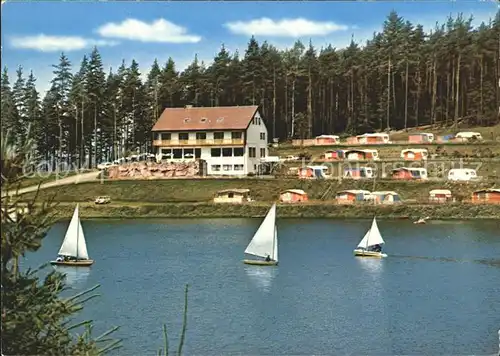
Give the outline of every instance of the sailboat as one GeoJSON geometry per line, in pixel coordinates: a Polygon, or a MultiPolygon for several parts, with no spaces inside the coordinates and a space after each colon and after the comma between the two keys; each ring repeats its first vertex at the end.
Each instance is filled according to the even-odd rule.
{"type": "Polygon", "coordinates": [[[369,248],[378,245],[382,246],[385,242],[382,237],[379,230],[376,222],[376,218],[374,217],[372,224],[370,228],[358,245],[354,252],[354,256],[367,257],[375,257],[380,258],[387,257],[387,254],[382,253],[381,249],[378,251],[369,248]]]}
{"type": "Polygon", "coordinates": [[[243,263],[251,265],[270,266],[274,266],[278,264],[278,245],[277,230],[275,222],[276,218],[276,204],[273,204],[251,241],[244,252],[247,254],[265,259],[244,259],[243,263]]]}
{"type": "Polygon", "coordinates": [[[58,258],[54,261],[49,262],[53,265],[80,266],[88,266],[92,265],[94,261],[89,258],[82,226],[79,217],[79,207],[78,203],[75,209],[64,239],[58,254],[58,258]]]}

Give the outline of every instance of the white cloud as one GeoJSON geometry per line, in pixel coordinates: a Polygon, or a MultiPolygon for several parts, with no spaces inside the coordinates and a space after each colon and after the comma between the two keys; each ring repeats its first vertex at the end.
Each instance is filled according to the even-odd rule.
{"type": "Polygon", "coordinates": [[[164,19],[159,19],[149,23],[134,19],[127,19],[120,23],[107,23],[97,29],[97,33],[103,37],[116,38],[146,42],[180,43],[196,43],[202,40],[200,36],[189,34],[187,29],[181,26],[175,24],[164,19]]]}
{"type": "Polygon", "coordinates": [[[329,34],[334,32],[347,30],[349,26],[337,24],[333,22],[319,22],[308,20],[303,18],[275,20],[268,18],[261,18],[245,22],[239,21],[226,23],[225,25],[232,33],[250,36],[251,35],[256,35],[282,37],[294,37],[296,38],[306,36],[320,36],[329,34]]]}
{"type": "Polygon", "coordinates": [[[42,52],[55,52],[62,51],[67,52],[79,50],[94,46],[113,46],[119,43],[115,41],[98,40],[80,37],[81,36],[53,36],[42,34],[30,36],[14,36],[10,38],[10,43],[12,47],[20,49],[29,49],[42,52]]]}

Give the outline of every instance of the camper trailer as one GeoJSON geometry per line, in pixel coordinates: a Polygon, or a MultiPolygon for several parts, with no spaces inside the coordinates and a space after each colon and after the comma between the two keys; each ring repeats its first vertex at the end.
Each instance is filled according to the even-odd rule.
{"type": "Polygon", "coordinates": [[[415,161],[426,160],[428,157],[428,150],[426,149],[418,149],[412,148],[414,149],[405,149],[401,151],[401,158],[408,161],[415,161]]]}
{"type": "Polygon", "coordinates": [[[416,133],[418,134],[413,134],[409,135],[408,142],[411,143],[417,143],[421,144],[426,143],[432,143],[434,140],[434,135],[431,133],[416,133]]]}
{"type": "Polygon", "coordinates": [[[378,150],[370,150],[368,149],[364,150],[350,149],[352,150],[347,150],[344,152],[346,160],[379,160],[378,150]]]}
{"type": "Polygon", "coordinates": [[[366,190],[345,190],[343,191],[337,192],[336,196],[336,200],[338,204],[352,204],[358,202],[362,202],[366,200],[367,200],[370,195],[370,192],[366,190]]]}
{"type": "Polygon", "coordinates": [[[424,180],[428,179],[427,174],[427,170],[424,168],[422,168],[402,167],[397,169],[392,170],[392,174],[391,174],[393,179],[404,180],[424,180]]]}
{"type": "Polygon", "coordinates": [[[327,150],[329,151],[325,151],[325,153],[320,157],[325,161],[332,161],[341,160],[345,158],[345,154],[344,150],[327,150]]]}
{"type": "Polygon", "coordinates": [[[478,180],[477,172],[473,169],[469,168],[461,168],[457,169],[451,169],[448,173],[448,180],[453,181],[463,181],[478,180]]]}
{"type": "Polygon", "coordinates": [[[340,143],[340,141],[339,136],[335,135],[320,135],[315,138],[315,145],[321,146],[322,145],[335,145],[340,143]]]}
{"type": "Polygon", "coordinates": [[[382,133],[365,133],[365,134],[357,136],[357,141],[361,144],[387,144],[391,143],[390,139],[388,134],[382,133]]]}
{"type": "Polygon", "coordinates": [[[344,171],[343,178],[358,179],[368,179],[376,177],[376,169],[371,167],[348,167],[344,169],[344,171]]]}
{"type": "Polygon", "coordinates": [[[445,203],[449,201],[452,201],[453,197],[451,191],[447,189],[434,189],[429,192],[429,201],[435,203],[445,203]]]}
{"type": "Polygon", "coordinates": [[[457,139],[459,139],[463,141],[479,140],[483,140],[481,133],[475,132],[460,132],[455,135],[456,140],[457,139]]]}
{"type": "Polygon", "coordinates": [[[328,171],[328,167],[324,166],[309,166],[305,167],[301,167],[298,172],[299,178],[302,179],[325,179],[329,177],[328,171]]]}

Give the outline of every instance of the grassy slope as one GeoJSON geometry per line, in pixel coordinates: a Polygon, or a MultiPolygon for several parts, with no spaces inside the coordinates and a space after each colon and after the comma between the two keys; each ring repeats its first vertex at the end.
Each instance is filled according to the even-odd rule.
{"type": "MultiPolygon", "coordinates": [[[[87,201],[93,201],[98,195],[109,195],[113,201],[162,203],[177,202],[210,202],[218,190],[232,188],[250,188],[252,198],[258,201],[272,201],[277,200],[281,191],[292,188],[306,190],[311,200],[320,199],[328,189],[327,199],[333,199],[336,191],[347,189],[360,189],[373,190],[373,181],[352,181],[344,180],[340,183],[336,180],[331,181],[286,179],[191,179],[189,180],[110,181],[70,185],[43,190],[39,193],[41,198],[55,196],[55,200],[64,202],[87,201]]],[[[491,183],[469,183],[386,181],[376,181],[375,190],[395,190],[405,199],[427,199],[429,189],[448,188],[459,198],[469,198],[474,190],[486,187],[491,187],[491,183]]],[[[30,198],[34,193],[27,193],[25,197],[30,198]]]]}
{"type": "MultiPolygon", "coordinates": [[[[278,205],[278,214],[280,218],[370,218],[375,215],[379,218],[405,218],[416,219],[422,216],[429,216],[433,219],[472,219],[493,218],[500,219],[500,205],[476,205],[472,204],[430,205],[371,206],[342,206],[330,204],[322,204],[318,205],[278,205]]],[[[116,204],[97,206],[90,203],[84,203],[80,209],[81,216],[85,218],[149,218],[166,217],[187,218],[198,217],[261,217],[265,215],[271,203],[255,203],[241,205],[201,203],[197,204],[174,203],[170,204],[146,204],[120,205],[116,204]]],[[[74,204],[61,204],[56,208],[57,218],[70,218],[74,208],[74,204]]]]}
{"type": "MultiPolygon", "coordinates": [[[[432,132],[438,135],[453,133],[460,131],[471,131],[480,132],[487,141],[482,143],[468,144],[459,143],[451,144],[417,144],[405,145],[399,144],[366,146],[366,145],[349,146],[349,148],[369,148],[378,149],[380,160],[377,164],[380,173],[382,169],[382,164],[386,163],[384,171],[387,172],[394,168],[410,164],[414,167],[419,166],[428,168],[429,177],[434,177],[437,171],[445,172],[452,168],[472,168],[477,169],[479,175],[486,179],[494,180],[500,176],[500,124],[492,127],[483,127],[459,130],[447,129],[437,129],[411,130],[407,133],[403,132],[391,134],[392,140],[407,140],[409,134],[413,132],[432,132]],[[428,159],[427,166],[422,162],[405,162],[400,158],[401,150],[409,148],[427,148],[430,155],[436,154],[436,159],[428,159]]],[[[304,153],[312,156],[311,163],[321,163],[320,155],[330,149],[346,149],[346,146],[337,146],[295,147],[290,144],[284,144],[277,148],[270,148],[270,155],[284,156],[304,153]]],[[[287,167],[301,166],[301,162],[286,162],[287,167]]],[[[333,163],[333,175],[338,175],[337,163],[333,163]]]]}
{"type": "MultiPolygon", "coordinates": [[[[457,129],[429,129],[417,130],[413,129],[407,132],[403,132],[391,133],[391,139],[394,141],[406,141],[410,134],[418,132],[429,132],[433,133],[437,136],[453,133],[460,131],[467,131],[480,132],[483,136],[486,142],[473,144],[453,143],[440,144],[438,143],[417,145],[419,144],[405,144],[377,145],[372,147],[378,149],[381,158],[399,158],[401,150],[410,147],[423,148],[427,148],[431,154],[435,152],[437,146],[442,146],[450,156],[456,151],[463,156],[467,155],[471,155],[481,151],[488,150],[496,156],[500,158],[500,125],[496,125],[491,127],[480,127],[456,130],[457,129]]],[[[337,147],[345,149],[345,145],[339,146],[305,147],[303,148],[295,147],[290,144],[282,144],[279,149],[271,149],[271,154],[284,156],[295,154],[299,152],[306,151],[314,155],[318,155],[330,148],[337,147]]],[[[351,145],[348,147],[367,148],[367,145],[351,145]]]]}
{"type": "Polygon", "coordinates": [[[80,171],[68,171],[57,173],[49,173],[45,172],[35,173],[31,176],[23,178],[19,181],[19,188],[23,188],[54,181],[73,176],[79,174],[90,172],[90,170],[84,170],[80,171]]]}

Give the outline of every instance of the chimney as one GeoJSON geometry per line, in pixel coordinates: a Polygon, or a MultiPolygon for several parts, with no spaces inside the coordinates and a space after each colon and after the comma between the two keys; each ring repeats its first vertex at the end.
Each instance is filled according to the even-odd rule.
{"type": "Polygon", "coordinates": [[[186,109],[190,109],[194,106],[190,105],[186,105],[185,107],[186,109]]]}

